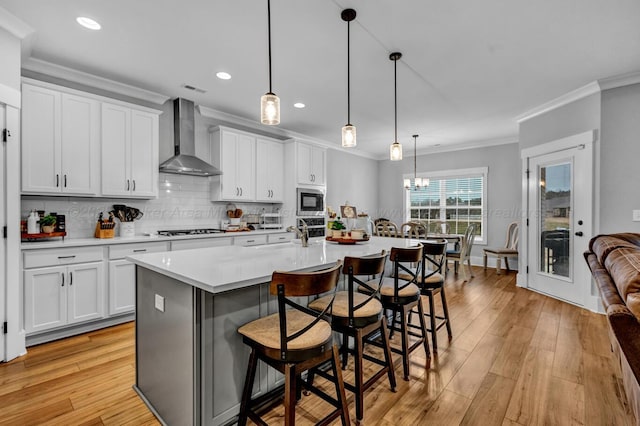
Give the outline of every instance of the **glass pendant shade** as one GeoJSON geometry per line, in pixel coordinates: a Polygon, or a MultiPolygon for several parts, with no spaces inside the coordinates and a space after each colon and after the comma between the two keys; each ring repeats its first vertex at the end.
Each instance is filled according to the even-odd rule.
{"type": "Polygon", "coordinates": [[[404,180],[404,187],[407,191],[408,190],[411,188],[411,180],[406,178],[404,180]]]}
{"type": "Polygon", "coordinates": [[[402,149],[402,145],[398,142],[394,142],[390,147],[390,160],[393,161],[401,161],[403,157],[402,149]]]}
{"type": "Polygon", "coordinates": [[[423,187],[422,178],[417,177],[415,178],[414,179],[414,185],[416,189],[423,187]]]}
{"type": "Polygon", "coordinates": [[[261,97],[261,123],[267,125],[278,125],[280,122],[280,101],[278,96],[273,93],[269,92],[261,97]]]}
{"type": "Polygon", "coordinates": [[[357,142],[356,141],[356,127],[350,124],[346,124],[342,129],[342,147],[355,147],[357,142]]]}

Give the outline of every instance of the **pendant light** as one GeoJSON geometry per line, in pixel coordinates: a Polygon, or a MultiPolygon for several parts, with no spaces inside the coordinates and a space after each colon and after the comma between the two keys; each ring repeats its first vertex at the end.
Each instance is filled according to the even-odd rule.
{"type": "Polygon", "coordinates": [[[356,11],[353,9],[344,9],[341,14],[342,19],[347,22],[347,110],[348,114],[347,123],[342,129],[342,147],[354,147],[357,145],[356,134],[356,127],[351,124],[350,117],[350,22],[356,18],[356,11]]]}
{"type": "Polygon", "coordinates": [[[270,7],[270,0],[267,0],[268,4],[268,53],[269,75],[269,91],[261,97],[261,123],[267,125],[278,125],[280,122],[280,101],[277,95],[272,92],[271,58],[271,30],[270,7]]]}
{"type": "MultiPolygon", "coordinates": [[[[429,185],[429,178],[421,178],[417,177],[416,169],[417,157],[416,145],[417,143],[417,137],[420,135],[411,135],[414,139],[414,180],[413,178],[414,184],[414,189],[418,191],[421,187],[425,187],[429,185]]],[[[411,187],[411,179],[404,179],[404,188],[408,191],[411,187]]]]}
{"type": "Polygon", "coordinates": [[[397,62],[403,55],[399,52],[395,52],[390,54],[389,59],[394,61],[394,110],[395,114],[394,131],[394,141],[390,147],[390,161],[398,161],[402,160],[402,145],[398,142],[397,133],[397,62]]]}

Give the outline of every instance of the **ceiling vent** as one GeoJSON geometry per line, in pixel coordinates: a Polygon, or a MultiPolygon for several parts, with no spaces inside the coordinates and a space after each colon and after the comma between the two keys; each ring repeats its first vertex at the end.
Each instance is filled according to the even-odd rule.
{"type": "Polygon", "coordinates": [[[194,86],[187,84],[183,84],[182,86],[183,88],[203,94],[206,93],[206,90],[198,88],[194,86]]]}

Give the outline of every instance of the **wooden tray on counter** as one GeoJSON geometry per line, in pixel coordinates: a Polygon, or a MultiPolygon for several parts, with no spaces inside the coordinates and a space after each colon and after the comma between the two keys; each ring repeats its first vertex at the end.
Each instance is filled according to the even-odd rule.
{"type": "Polygon", "coordinates": [[[340,238],[330,237],[326,237],[326,241],[335,242],[339,244],[355,244],[359,242],[364,242],[369,240],[369,237],[361,239],[346,238],[342,237],[340,238]]]}
{"type": "Polygon", "coordinates": [[[25,232],[21,232],[21,238],[22,240],[33,241],[41,239],[60,237],[64,238],[66,235],[66,231],[58,231],[60,232],[45,233],[29,234],[25,232]]]}

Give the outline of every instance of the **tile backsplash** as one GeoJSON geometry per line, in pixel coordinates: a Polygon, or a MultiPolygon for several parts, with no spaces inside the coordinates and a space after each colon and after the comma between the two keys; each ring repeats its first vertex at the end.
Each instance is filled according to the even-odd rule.
{"type": "MultiPolygon", "coordinates": [[[[158,198],[149,200],[45,196],[22,195],[21,210],[22,218],[26,219],[29,213],[33,209],[65,215],[67,238],[87,238],[93,236],[96,222],[101,211],[107,219],[109,211],[113,210],[113,204],[122,204],[140,209],[143,213],[143,217],[135,222],[136,234],[153,233],[162,229],[201,228],[219,228],[223,219],[227,219],[225,202],[210,202],[209,178],[160,173],[158,198]]],[[[242,209],[245,214],[259,214],[263,212],[275,212],[281,204],[243,203],[235,202],[236,207],[242,209]]]]}

